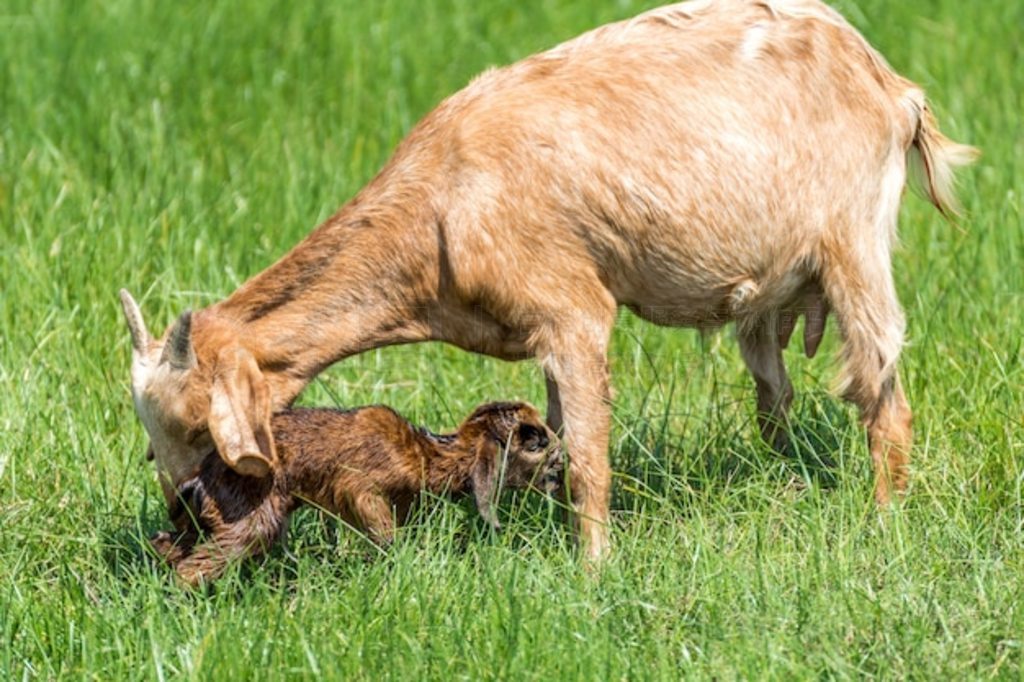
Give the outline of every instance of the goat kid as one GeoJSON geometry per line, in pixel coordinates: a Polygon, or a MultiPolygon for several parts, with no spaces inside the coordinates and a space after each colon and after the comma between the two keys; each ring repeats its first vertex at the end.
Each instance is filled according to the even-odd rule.
{"type": "Polygon", "coordinates": [[[171,515],[176,531],[159,533],[150,540],[156,552],[173,566],[181,580],[190,586],[217,578],[231,561],[265,553],[284,532],[289,514],[305,502],[337,515],[381,545],[391,541],[396,523],[405,521],[422,490],[438,495],[472,495],[482,517],[496,529],[499,525],[494,505],[501,488],[522,489],[532,487],[552,493],[561,481],[562,454],[557,440],[535,408],[526,403],[504,402],[480,405],[452,435],[439,435],[413,426],[389,407],[375,406],[346,411],[300,408],[273,415],[272,424],[279,464],[268,477],[242,476],[227,466],[215,451],[206,456],[196,476],[181,483],[171,515]]]}
{"type": "Polygon", "coordinates": [[[972,161],[974,150],[942,136],[920,87],[899,75],[839,14],[818,0],[696,0],[651,11],[598,29],[510,66],[487,71],[424,118],[397,148],[388,164],[361,192],[284,257],[219,303],[180,318],[160,340],[150,337],[134,299],[121,292],[133,344],[132,391],[170,504],[180,483],[194,475],[211,444],[237,472],[266,476],[276,459],[269,415],[289,404],[319,372],[340,359],[380,346],[434,340],[505,359],[539,358],[547,379],[549,424],[564,435],[579,536],[592,559],[606,553],[610,474],[607,455],[610,417],[607,350],[619,305],[661,325],[714,328],[735,320],[743,358],[755,380],[762,434],[781,444],[793,392],[782,356],[797,316],[805,314],[805,351],[814,354],[828,313],[838,318],[845,361],[844,394],[858,406],[867,429],[879,504],[906,488],[912,417],[896,372],[905,329],[891,270],[899,206],[908,170],[941,213],[954,213],[953,169],[972,161]]]}

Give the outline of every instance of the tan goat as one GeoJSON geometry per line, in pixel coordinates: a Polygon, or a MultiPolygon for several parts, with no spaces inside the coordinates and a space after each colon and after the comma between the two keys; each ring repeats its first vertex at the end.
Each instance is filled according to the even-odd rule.
{"type": "Polygon", "coordinates": [[[136,407],[150,437],[168,500],[214,446],[239,473],[266,475],[276,458],[269,423],[271,412],[288,405],[318,372],[346,356],[386,345],[435,340],[505,359],[538,358],[547,377],[549,424],[564,431],[581,539],[591,557],[603,555],[607,546],[609,391],[606,352],[618,305],[658,324],[712,328],[736,320],[742,354],[755,379],[763,433],[773,439],[793,396],[781,355],[798,315],[808,313],[806,349],[813,353],[829,310],[837,316],[844,341],[846,395],[858,405],[868,432],[880,504],[905,487],[912,418],[895,370],[905,328],[891,276],[890,257],[908,164],[921,170],[923,192],[943,213],[953,211],[952,169],[973,159],[973,151],[941,135],[920,88],[897,74],[837,13],[816,0],[723,0],[670,5],[596,30],[505,68],[488,71],[439,105],[407,135],[383,170],[367,186],[292,251],[220,303],[181,318],[162,340],[151,339],[130,296],[122,294],[133,341],[132,386],[136,407]]]}

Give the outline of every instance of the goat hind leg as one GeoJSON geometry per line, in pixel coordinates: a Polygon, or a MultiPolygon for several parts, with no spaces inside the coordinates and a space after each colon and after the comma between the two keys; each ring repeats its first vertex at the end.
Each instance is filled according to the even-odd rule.
{"type": "Polygon", "coordinates": [[[382,548],[390,545],[394,538],[395,528],[395,511],[386,497],[375,493],[368,493],[359,495],[351,501],[351,508],[358,523],[363,526],[369,539],[382,548]]]}
{"type": "Polygon", "coordinates": [[[788,411],[793,399],[793,388],[787,374],[782,354],[782,347],[779,335],[774,327],[774,319],[767,322],[761,322],[748,329],[740,329],[739,344],[742,356],[755,381],[757,394],[758,422],[763,439],[776,450],[781,452],[787,449],[789,443],[787,417],[788,411]]]}
{"type": "Polygon", "coordinates": [[[828,264],[823,273],[826,293],[836,313],[844,340],[845,375],[843,380],[844,396],[857,405],[867,431],[875,478],[875,498],[880,505],[888,505],[894,494],[901,494],[907,486],[909,456],[912,440],[911,411],[901,387],[896,367],[903,341],[904,319],[896,296],[887,250],[879,249],[876,253],[858,254],[845,253],[828,264]]]}

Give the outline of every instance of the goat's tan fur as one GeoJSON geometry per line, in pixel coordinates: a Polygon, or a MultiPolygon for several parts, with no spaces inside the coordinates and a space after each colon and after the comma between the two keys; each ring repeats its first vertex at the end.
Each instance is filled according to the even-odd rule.
{"type": "Polygon", "coordinates": [[[617,306],[625,305],[653,323],[711,328],[736,320],[743,357],[755,376],[763,434],[779,441],[792,391],[781,355],[798,315],[806,313],[805,350],[816,350],[828,311],[835,313],[844,337],[846,393],[859,406],[868,429],[880,503],[905,487],[911,416],[895,373],[905,328],[889,268],[908,154],[922,157],[925,193],[942,210],[952,209],[951,168],[969,161],[972,152],[940,135],[919,88],[899,75],[839,15],[817,0],[719,0],[670,5],[599,29],[510,66],[486,72],[445,101],[412,130],[377,178],[286,256],[222,301],[192,316],[193,361],[182,371],[158,362],[164,343],[151,339],[126,302],[134,340],[133,391],[169,494],[205,453],[187,438],[211,427],[227,462],[246,462],[255,473],[273,466],[272,441],[254,436],[267,411],[287,405],[318,372],[343,357],[389,344],[436,340],[506,359],[537,357],[547,375],[550,423],[564,429],[581,537],[591,556],[602,555],[607,547],[609,390],[606,354],[617,306]],[[217,387],[236,409],[211,419],[209,405],[217,387]]]}

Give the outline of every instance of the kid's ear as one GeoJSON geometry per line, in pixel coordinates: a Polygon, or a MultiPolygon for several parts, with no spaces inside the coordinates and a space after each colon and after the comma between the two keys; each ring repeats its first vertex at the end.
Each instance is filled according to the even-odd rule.
{"type": "Polygon", "coordinates": [[[270,390],[252,355],[241,349],[223,351],[217,359],[216,375],[212,387],[209,420],[209,428],[220,455],[226,464],[241,475],[263,477],[269,475],[276,461],[275,445],[271,429],[271,397],[270,390]]]}
{"type": "Polygon", "coordinates": [[[549,440],[543,428],[529,423],[525,422],[519,425],[517,433],[519,442],[522,447],[529,451],[537,450],[546,448],[549,444],[549,440]]]}
{"type": "Polygon", "coordinates": [[[496,530],[500,529],[500,524],[498,520],[494,506],[498,492],[498,478],[500,474],[500,469],[498,461],[498,449],[494,441],[486,437],[478,450],[476,462],[470,476],[472,490],[478,510],[482,518],[496,530]]]}

